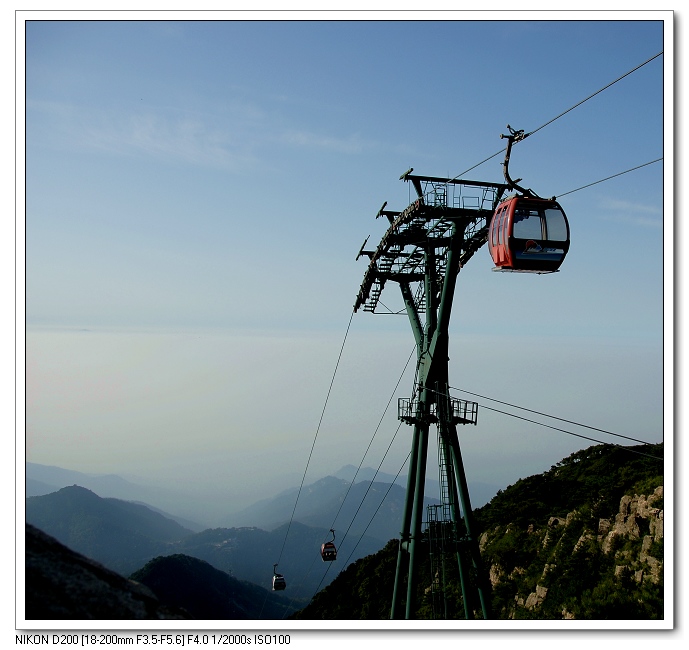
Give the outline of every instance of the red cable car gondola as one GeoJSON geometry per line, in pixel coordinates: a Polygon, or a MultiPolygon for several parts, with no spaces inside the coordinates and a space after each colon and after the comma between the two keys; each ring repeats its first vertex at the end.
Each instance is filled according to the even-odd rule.
{"type": "Polygon", "coordinates": [[[508,125],[511,134],[500,138],[508,138],[508,143],[504,164],[504,173],[508,188],[518,190],[521,194],[509,196],[498,205],[492,218],[488,231],[488,249],[498,271],[517,271],[543,273],[554,272],[558,270],[569,249],[569,226],[565,213],[555,198],[544,199],[535,195],[532,191],[521,187],[509,177],[508,167],[512,144],[528,136],[522,131],[515,131],[508,125]]]}
{"type": "Polygon", "coordinates": [[[500,203],[495,212],[490,225],[488,235],[488,244],[490,253],[497,270],[512,271],[553,272],[558,270],[569,249],[569,225],[564,212],[557,201],[528,196],[512,196],[500,203]]]}
{"type": "Polygon", "coordinates": [[[323,561],[327,562],[336,560],[337,555],[337,551],[334,543],[335,537],[335,532],[332,528],[330,531],[333,535],[333,539],[321,545],[321,556],[323,561]]]}

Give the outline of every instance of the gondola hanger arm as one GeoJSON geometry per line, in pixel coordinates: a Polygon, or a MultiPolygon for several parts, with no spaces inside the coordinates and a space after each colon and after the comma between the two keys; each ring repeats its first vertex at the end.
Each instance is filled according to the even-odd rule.
{"type": "Polygon", "coordinates": [[[521,178],[514,180],[509,176],[509,163],[513,144],[520,142],[530,135],[523,130],[515,130],[508,123],[507,128],[509,131],[509,135],[501,134],[499,138],[508,140],[503,167],[504,176],[509,189],[516,190],[525,196],[539,198],[532,190],[521,187],[518,183],[522,180],[521,178]]]}

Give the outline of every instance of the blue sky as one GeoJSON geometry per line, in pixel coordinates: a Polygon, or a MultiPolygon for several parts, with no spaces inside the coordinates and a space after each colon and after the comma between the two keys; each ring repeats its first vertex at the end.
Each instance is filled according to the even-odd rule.
{"type": "MultiPolygon", "coordinates": [[[[531,132],[668,47],[668,13],[619,13],[615,20],[523,20],[243,21],[35,21],[26,27],[26,186],[27,460],[81,471],[132,474],[222,493],[229,511],[299,482],[318,429],[307,481],[361,461],[414,344],[406,317],[355,314],[320,430],[320,417],[366,263],[354,259],[366,236],[374,246],[386,230],[377,209],[404,209],[414,190],[397,178],[411,166],[417,174],[454,177],[504,148],[505,124],[531,132]]],[[[662,55],[515,146],[509,170],[542,196],[558,195],[571,223],[571,249],[560,273],[547,276],[497,274],[484,247],[459,275],[450,333],[450,382],[455,387],[647,441],[663,439],[663,275],[671,205],[662,183],[672,154],[670,58],[662,55]],[[574,193],[575,189],[664,156],[666,160],[574,193]]],[[[468,479],[502,486],[547,469],[565,455],[594,443],[480,408],[479,425],[459,432],[468,479]]],[[[407,369],[363,465],[378,467],[397,428],[394,400],[411,394],[414,369],[407,369]]],[[[381,469],[395,474],[409,450],[411,431],[405,427],[398,434],[381,469]]],[[[501,154],[465,175],[474,180],[502,182],[501,154]]],[[[576,432],[609,442],[620,441],[583,429],[576,432]]],[[[395,286],[388,286],[382,299],[396,302],[395,286]]]]}

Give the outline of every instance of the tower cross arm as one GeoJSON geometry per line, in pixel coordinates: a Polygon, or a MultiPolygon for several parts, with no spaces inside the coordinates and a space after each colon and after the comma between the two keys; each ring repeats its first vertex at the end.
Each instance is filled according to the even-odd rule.
{"type": "Polygon", "coordinates": [[[505,183],[498,183],[483,181],[479,181],[456,178],[448,178],[429,176],[407,174],[403,176],[403,180],[412,182],[420,198],[424,196],[423,195],[421,183],[463,185],[475,187],[481,187],[495,190],[501,194],[510,187],[505,183]]]}

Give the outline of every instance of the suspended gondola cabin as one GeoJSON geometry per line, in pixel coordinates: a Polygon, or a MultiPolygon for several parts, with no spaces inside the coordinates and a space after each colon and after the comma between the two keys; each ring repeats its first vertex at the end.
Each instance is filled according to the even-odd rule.
{"type": "Polygon", "coordinates": [[[337,551],[334,542],[335,537],[334,530],[330,528],[330,531],[333,535],[333,539],[321,545],[321,556],[323,561],[327,562],[336,560],[337,555],[337,551]]]}
{"type": "Polygon", "coordinates": [[[284,576],[280,574],[275,571],[277,564],[274,564],[274,574],[272,580],[272,591],[284,590],[286,588],[286,584],[284,576]]]}
{"type": "Polygon", "coordinates": [[[286,584],[283,574],[275,574],[273,577],[272,588],[274,591],[283,590],[286,588],[286,584]]]}
{"type": "Polygon", "coordinates": [[[488,235],[489,250],[496,268],[493,270],[545,273],[558,271],[569,249],[569,225],[565,214],[558,202],[553,199],[543,199],[532,196],[517,196],[509,197],[499,204],[491,220],[488,235]]]}
{"type": "Polygon", "coordinates": [[[321,545],[321,557],[324,562],[332,561],[336,560],[337,552],[335,545],[331,542],[327,542],[321,545]]]}

